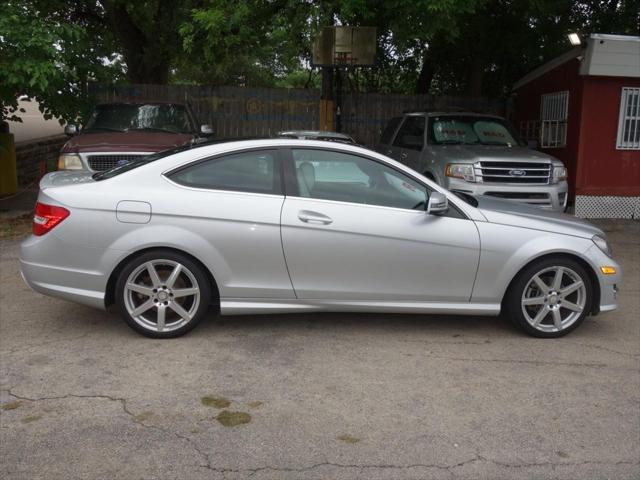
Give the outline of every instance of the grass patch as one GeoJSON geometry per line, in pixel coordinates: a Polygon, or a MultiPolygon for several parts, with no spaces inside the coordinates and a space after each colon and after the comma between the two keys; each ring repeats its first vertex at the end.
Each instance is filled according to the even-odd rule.
{"type": "Polygon", "coordinates": [[[208,396],[204,396],[200,399],[202,404],[206,406],[220,409],[221,408],[225,408],[230,406],[231,402],[225,398],[221,397],[208,396]]]}
{"type": "Polygon", "coordinates": [[[337,438],[342,441],[349,444],[354,444],[359,442],[360,440],[359,438],[351,436],[351,435],[346,434],[338,437],[337,438]]]}
{"type": "Polygon", "coordinates": [[[4,411],[9,410],[13,410],[18,408],[22,403],[19,401],[13,401],[15,402],[11,402],[3,404],[0,408],[4,411]]]}
{"type": "Polygon", "coordinates": [[[32,224],[32,215],[30,214],[14,218],[8,219],[0,219],[0,239],[16,239],[25,236],[31,232],[32,224]]]}
{"type": "Polygon", "coordinates": [[[147,420],[153,416],[153,412],[149,411],[145,411],[139,414],[134,417],[137,422],[143,422],[147,420]]]}
{"type": "Polygon", "coordinates": [[[28,416],[21,419],[21,422],[25,424],[32,423],[41,419],[42,417],[42,415],[31,415],[33,416],[28,416]]]}
{"type": "Polygon", "coordinates": [[[223,410],[215,419],[225,427],[234,427],[240,425],[249,423],[251,420],[251,415],[245,412],[234,412],[223,410]]]}

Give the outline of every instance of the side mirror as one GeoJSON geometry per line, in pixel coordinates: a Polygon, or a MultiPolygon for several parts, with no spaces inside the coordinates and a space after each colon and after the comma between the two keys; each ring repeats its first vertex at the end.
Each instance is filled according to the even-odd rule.
{"type": "Polygon", "coordinates": [[[78,132],[78,128],[76,125],[72,124],[69,124],[65,126],[64,130],[65,134],[69,136],[73,136],[77,134],[78,132]]]}
{"type": "Polygon", "coordinates": [[[427,214],[436,215],[445,214],[448,210],[448,201],[447,196],[439,192],[433,191],[430,195],[428,201],[426,211],[427,214]]]}
{"type": "Polygon", "coordinates": [[[214,131],[211,125],[205,124],[204,124],[200,126],[200,133],[204,135],[211,135],[215,132],[214,131]]]}

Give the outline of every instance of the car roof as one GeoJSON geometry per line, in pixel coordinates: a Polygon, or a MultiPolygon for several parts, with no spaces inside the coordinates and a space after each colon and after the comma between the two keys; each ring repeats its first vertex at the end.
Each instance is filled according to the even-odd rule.
{"type": "Polygon", "coordinates": [[[405,112],[404,115],[407,116],[426,116],[430,117],[439,116],[437,117],[446,116],[467,116],[487,118],[504,118],[499,115],[466,111],[460,110],[462,111],[419,111],[405,112]]]}
{"type": "Polygon", "coordinates": [[[355,143],[354,139],[350,136],[339,132],[316,130],[290,130],[286,131],[282,131],[277,134],[277,137],[308,139],[313,139],[333,141],[355,143]]]}

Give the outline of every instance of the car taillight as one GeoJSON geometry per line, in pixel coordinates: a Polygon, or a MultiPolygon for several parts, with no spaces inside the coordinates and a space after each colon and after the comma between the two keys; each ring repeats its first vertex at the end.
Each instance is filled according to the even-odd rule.
{"type": "Polygon", "coordinates": [[[34,235],[39,236],[43,235],[52,229],[70,215],[70,211],[62,207],[50,205],[38,202],[36,204],[32,227],[32,231],[34,235]]]}

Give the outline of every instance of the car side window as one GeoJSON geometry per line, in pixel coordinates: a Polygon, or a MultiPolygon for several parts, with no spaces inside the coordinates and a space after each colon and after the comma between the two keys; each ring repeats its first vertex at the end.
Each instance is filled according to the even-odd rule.
{"type": "Polygon", "coordinates": [[[380,141],[381,144],[390,144],[393,136],[396,130],[402,119],[402,117],[393,117],[387,124],[381,136],[380,141]]]}
{"type": "Polygon", "coordinates": [[[273,150],[260,150],[243,152],[214,158],[186,166],[170,174],[168,178],[181,185],[199,188],[270,194],[281,194],[281,189],[277,158],[277,152],[273,150]]]}
{"type": "Polygon", "coordinates": [[[299,196],[311,198],[406,209],[424,209],[428,196],[426,187],[402,173],[366,157],[331,150],[301,149],[293,149],[292,152],[299,191],[299,196]]]}
{"type": "Polygon", "coordinates": [[[424,136],[426,120],[424,116],[412,116],[414,115],[406,117],[395,138],[393,145],[397,147],[421,151],[424,145],[424,136]]]}

